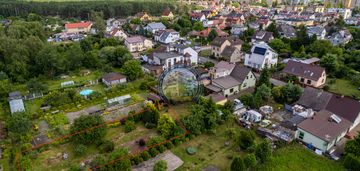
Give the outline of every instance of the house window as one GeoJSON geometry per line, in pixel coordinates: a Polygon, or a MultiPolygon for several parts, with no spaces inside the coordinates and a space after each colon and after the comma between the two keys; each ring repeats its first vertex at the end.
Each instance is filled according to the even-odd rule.
{"type": "Polygon", "coordinates": [[[324,83],[324,79],[322,79],[322,83],[324,83]]]}
{"type": "Polygon", "coordinates": [[[250,75],[250,78],[254,77],[252,76],[254,75],[250,75]]]}
{"type": "Polygon", "coordinates": [[[307,84],[311,84],[311,80],[307,80],[307,84]]]}
{"type": "Polygon", "coordinates": [[[299,139],[303,140],[304,136],[304,132],[300,131],[299,135],[299,139]]]}
{"type": "Polygon", "coordinates": [[[247,83],[245,83],[244,82],[243,87],[246,87],[247,85],[247,83]]]}
{"type": "Polygon", "coordinates": [[[234,91],[232,87],[230,90],[230,93],[234,93],[232,92],[234,91]]]}
{"type": "Polygon", "coordinates": [[[304,82],[304,78],[302,78],[301,77],[300,82],[304,82]]]}

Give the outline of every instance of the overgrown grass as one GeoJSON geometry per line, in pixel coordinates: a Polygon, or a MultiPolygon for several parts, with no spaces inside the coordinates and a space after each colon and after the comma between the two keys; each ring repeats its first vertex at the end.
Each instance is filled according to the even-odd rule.
{"type": "Polygon", "coordinates": [[[335,79],[335,81],[333,81],[329,79],[328,81],[329,89],[330,87],[329,91],[340,94],[344,95],[358,99],[360,99],[360,92],[355,85],[352,84],[350,80],[340,79],[335,79]]]}
{"type": "Polygon", "coordinates": [[[228,123],[220,126],[216,129],[214,134],[203,134],[199,136],[172,149],[172,153],[173,152],[184,161],[183,165],[176,170],[181,171],[186,170],[190,171],[195,170],[201,170],[209,165],[213,165],[217,167],[222,170],[229,170],[230,164],[233,156],[241,154],[241,153],[235,151],[236,147],[234,140],[228,140],[225,135],[226,128],[236,128],[241,129],[234,123],[228,123]],[[186,149],[189,147],[194,147],[198,149],[197,153],[193,155],[186,154],[186,149]],[[226,146],[225,142],[230,142],[230,146],[226,146]]]}
{"type": "Polygon", "coordinates": [[[257,165],[259,166],[256,170],[262,171],[266,170],[273,171],[287,171],[291,170],[295,171],[299,171],[303,170],[308,171],[338,171],[345,170],[340,163],[328,159],[322,156],[318,156],[313,152],[305,148],[298,144],[293,144],[279,149],[275,152],[271,161],[263,165],[257,165]]]}

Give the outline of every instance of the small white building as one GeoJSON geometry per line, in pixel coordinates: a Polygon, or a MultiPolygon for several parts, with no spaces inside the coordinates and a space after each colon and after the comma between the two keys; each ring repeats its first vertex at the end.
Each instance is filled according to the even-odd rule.
{"type": "Polygon", "coordinates": [[[278,61],[278,55],[269,45],[264,42],[259,42],[261,43],[254,44],[251,50],[251,54],[246,54],[245,56],[245,60],[244,65],[255,69],[262,70],[266,65],[269,69],[270,68],[276,65],[278,61]]]}
{"type": "Polygon", "coordinates": [[[170,29],[166,30],[164,30],[156,32],[154,35],[154,40],[161,43],[165,44],[174,43],[178,41],[180,37],[180,33],[174,30],[170,29]]]}
{"type": "Polygon", "coordinates": [[[112,86],[120,84],[126,83],[127,81],[126,77],[120,74],[112,72],[113,73],[108,73],[103,75],[102,80],[103,83],[108,86],[112,86]]]}

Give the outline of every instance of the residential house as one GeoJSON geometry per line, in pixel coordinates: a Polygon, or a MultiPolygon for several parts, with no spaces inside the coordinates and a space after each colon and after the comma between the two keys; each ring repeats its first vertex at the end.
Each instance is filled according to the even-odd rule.
{"type": "Polygon", "coordinates": [[[285,24],[281,24],[278,28],[279,33],[282,37],[289,38],[289,39],[292,38],[296,37],[296,31],[293,26],[285,24]]]}
{"type": "Polygon", "coordinates": [[[8,101],[9,101],[10,110],[11,114],[18,112],[24,112],[25,110],[24,104],[23,101],[22,96],[21,96],[19,91],[17,91],[9,93],[8,101]]]}
{"type": "Polygon", "coordinates": [[[192,12],[190,15],[190,19],[194,21],[198,21],[202,22],[206,20],[206,17],[203,13],[199,12],[192,12]]]}
{"type": "Polygon", "coordinates": [[[123,25],[127,23],[127,20],[126,19],[122,19],[108,18],[110,19],[106,20],[106,23],[107,27],[115,28],[119,28],[123,25]]]}
{"type": "Polygon", "coordinates": [[[349,97],[344,96],[335,94],[311,87],[306,87],[302,95],[296,104],[300,105],[308,109],[311,109],[315,111],[326,110],[330,111],[338,116],[342,117],[351,122],[349,129],[350,131],[357,126],[360,122],[360,102],[356,100],[349,97]]]}
{"type": "Polygon", "coordinates": [[[346,134],[351,126],[351,122],[341,116],[327,110],[321,110],[315,114],[312,118],[309,118],[300,123],[298,126],[295,137],[300,140],[323,152],[332,152],[332,147],[342,139],[346,134]]]}
{"type": "Polygon", "coordinates": [[[166,27],[163,23],[159,22],[155,23],[156,22],[151,22],[153,23],[149,23],[144,29],[153,34],[158,31],[161,31],[166,29],[166,27]]]}
{"type": "Polygon", "coordinates": [[[114,37],[119,39],[122,40],[128,37],[128,36],[123,30],[118,28],[115,28],[113,29],[105,35],[108,37],[114,37]]]}
{"type": "Polygon", "coordinates": [[[65,24],[65,32],[68,33],[89,33],[91,29],[92,25],[92,22],[80,22],[78,23],[69,23],[65,24]]]}
{"type": "Polygon", "coordinates": [[[162,13],[161,17],[164,19],[171,20],[175,19],[174,18],[174,16],[169,7],[167,7],[162,13]]]}
{"type": "Polygon", "coordinates": [[[172,29],[169,29],[165,30],[157,31],[154,35],[154,40],[161,43],[165,44],[174,43],[178,41],[180,37],[180,36],[179,32],[176,31],[172,29]]]}
{"type": "Polygon", "coordinates": [[[126,77],[123,75],[113,72],[109,73],[107,73],[103,75],[102,80],[103,83],[108,86],[114,86],[120,84],[126,83],[127,81],[126,77]]]}
{"type": "Polygon", "coordinates": [[[214,79],[221,77],[224,77],[231,74],[231,73],[235,66],[235,63],[232,63],[224,61],[220,61],[220,62],[215,65],[215,66],[211,68],[210,72],[210,76],[213,80],[214,79]]]}
{"type": "Polygon", "coordinates": [[[269,69],[270,68],[276,65],[278,61],[278,54],[267,44],[263,42],[258,43],[254,44],[251,50],[251,54],[246,54],[245,56],[245,60],[244,65],[248,66],[255,69],[262,70],[266,65],[269,69]]]}
{"type": "Polygon", "coordinates": [[[342,44],[342,45],[346,44],[351,41],[353,37],[352,37],[351,33],[347,30],[341,30],[339,31],[334,33],[327,39],[335,46],[342,44]]]}
{"type": "Polygon", "coordinates": [[[241,47],[243,43],[244,42],[236,37],[218,37],[214,39],[211,44],[211,52],[214,57],[219,58],[223,57],[224,58],[231,62],[239,62],[243,59],[243,55],[241,52],[241,47]]]}
{"type": "Polygon", "coordinates": [[[140,12],[136,14],[135,17],[140,19],[142,21],[151,21],[152,19],[152,17],[146,12],[140,12]]]}
{"type": "Polygon", "coordinates": [[[252,37],[251,42],[253,43],[260,42],[264,42],[268,43],[270,40],[274,39],[273,34],[272,32],[264,31],[260,30],[262,31],[259,30],[257,31],[256,31],[252,37]]]}
{"type": "Polygon", "coordinates": [[[243,32],[247,30],[247,27],[246,27],[242,25],[234,25],[232,26],[230,31],[232,35],[234,35],[238,36],[243,34],[243,32]]]}
{"type": "Polygon", "coordinates": [[[292,60],[290,60],[286,65],[286,66],[283,70],[284,73],[290,75],[296,76],[299,80],[300,83],[306,85],[314,87],[320,87],[324,85],[326,81],[326,73],[324,68],[320,66],[316,65],[308,64],[292,60]]]}
{"type": "Polygon", "coordinates": [[[307,29],[307,33],[309,37],[313,37],[311,36],[316,35],[318,40],[320,40],[325,39],[326,33],[326,31],[324,27],[320,26],[315,26],[313,27],[308,27],[307,29]]]}
{"type": "Polygon", "coordinates": [[[266,29],[272,22],[267,18],[261,18],[256,21],[262,28],[262,29],[266,29]]]}
{"type": "Polygon", "coordinates": [[[207,38],[210,32],[214,29],[216,32],[218,36],[219,37],[223,37],[228,36],[228,33],[225,32],[218,28],[207,28],[201,31],[192,31],[188,33],[189,36],[198,37],[200,37],[207,38]]]}
{"type": "Polygon", "coordinates": [[[145,38],[141,36],[133,36],[131,37],[126,37],[124,43],[126,47],[127,47],[130,52],[140,52],[150,48],[152,48],[153,44],[152,41],[145,38]]]}
{"type": "Polygon", "coordinates": [[[152,65],[158,65],[162,66],[163,70],[165,70],[172,67],[173,66],[179,64],[192,66],[190,65],[197,65],[198,63],[198,54],[195,50],[190,47],[183,45],[175,45],[174,47],[172,46],[168,46],[167,45],[166,50],[160,50],[153,53],[147,62],[152,65]]]}
{"type": "Polygon", "coordinates": [[[238,93],[241,91],[255,86],[256,80],[256,78],[253,72],[249,68],[238,65],[232,64],[224,61],[219,63],[213,68],[212,68],[210,72],[213,79],[212,78],[211,84],[206,86],[207,89],[215,93],[220,93],[224,96],[227,97],[234,94],[238,93]],[[225,66],[226,68],[223,67],[225,66]]]}

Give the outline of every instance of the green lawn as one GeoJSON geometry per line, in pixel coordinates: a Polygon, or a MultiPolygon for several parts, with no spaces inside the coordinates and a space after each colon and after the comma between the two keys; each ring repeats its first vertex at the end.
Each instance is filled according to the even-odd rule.
{"type": "Polygon", "coordinates": [[[215,131],[216,133],[211,135],[207,134],[203,134],[199,136],[172,149],[172,152],[182,159],[184,163],[181,167],[176,170],[181,171],[186,170],[190,171],[195,170],[200,170],[206,167],[211,164],[223,170],[229,170],[230,165],[232,156],[237,155],[241,153],[235,151],[234,142],[230,140],[230,141],[225,137],[225,132],[226,128],[230,127],[234,127],[239,129],[241,128],[234,123],[233,124],[223,125],[219,126],[215,131]],[[198,152],[194,155],[190,155],[186,153],[186,148],[193,147],[198,148],[198,152]],[[226,140],[230,142],[229,146],[226,146],[225,144],[226,140]]]}
{"type": "Polygon", "coordinates": [[[330,160],[322,156],[318,156],[313,152],[297,144],[293,144],[286,147],[280,149],[275,152],[272,160],[268,163],[257,168],[257,170],[262,171],[272,170],[277,171],[290,171],[288,170],[295,171],[338,171],[345,170],[341,165],[341,163],[330,160]]]}
{"type": "Polygon", "coordinates": [[[350,80],[340,79],[336,79],[334,83],[332,84],[330,84],[330,80],[328,80],[328,84],[330,88],[329,91],[336,93],[341,94],[348,96],[358,98],[356,99],[360,99],[360,92],[355,85],[352,84],[350,80]]]}

